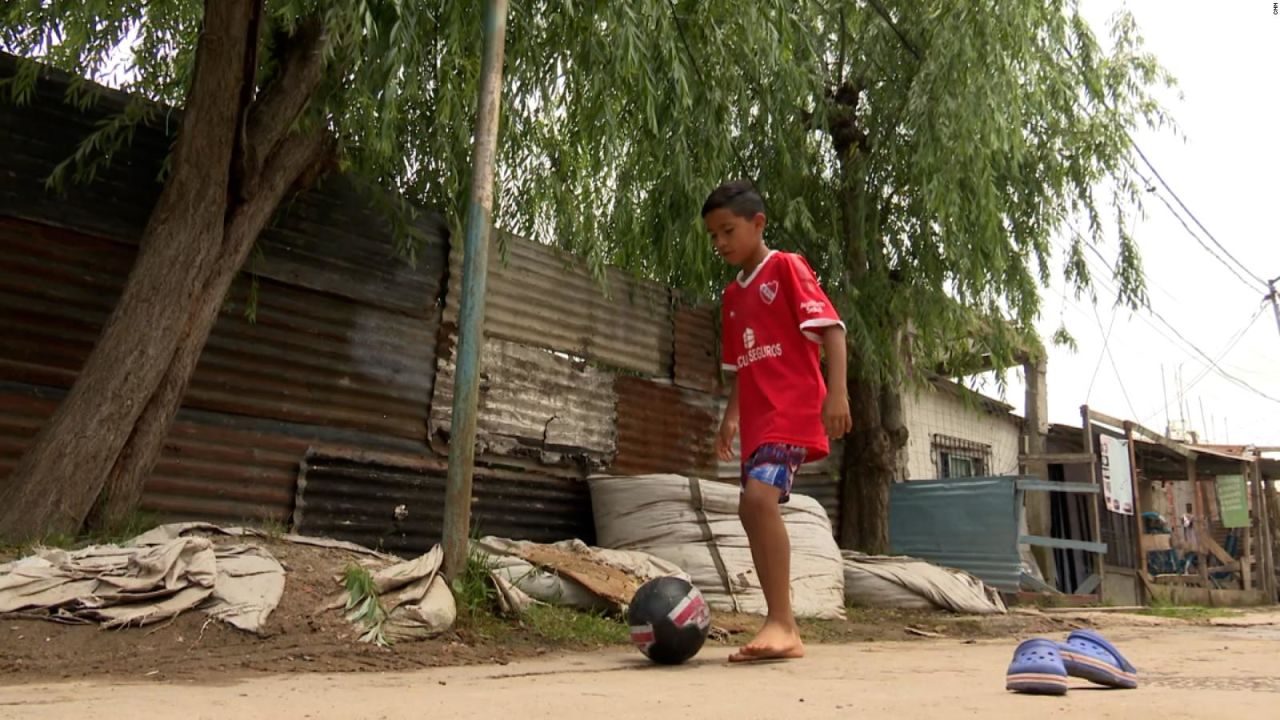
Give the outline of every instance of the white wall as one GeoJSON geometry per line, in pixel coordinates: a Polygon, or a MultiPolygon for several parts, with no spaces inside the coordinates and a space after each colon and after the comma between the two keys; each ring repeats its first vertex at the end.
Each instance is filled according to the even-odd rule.
{"type": "Polygon", "coordinates": [[[938,478],[936,459],[932,452],[932,437],[936,433],[991,446],[991,465],[987,474],[996,475],[1015,474],[1018,470],[1021,419],[1008,412],[973,401],[966,401],[952,392],[930,386],[917,391],[907,391],[903,397],[903,412],[910,436],[906,450],[906,480],[925,480],[938,478]]]}

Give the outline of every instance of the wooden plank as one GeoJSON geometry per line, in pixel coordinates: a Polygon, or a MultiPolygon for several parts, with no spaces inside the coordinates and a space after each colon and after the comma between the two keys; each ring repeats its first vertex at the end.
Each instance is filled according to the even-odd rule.
{"type": "Polygon", "coordinates": [[[1088,410],[1090,420],[1114,427],[1118,430],[1123,430],[1128,422],[1134,430],[1142,434],[1144,438],[1161,445],[1186,458],[1194,458],[1197,454],[1185,445],[1172,440],[1161,434],[1153,431],[1136,422],[1122,420],[1093,410],[1088,410]]]}
{"type": "Polygon", "coordinates": [[[1204,510],[1204,502],[1201,492],[1200,484],[1197,479],[1195,459],[1188,457],[1186,461],[1188,478],[1192,485],[1193,495],[1193,513],[1199,571],[1202,585],[1206,588],[1213,586],[1209,576],[1206,539],[1213,542],[1204,510]]]}
{"type": "Polygon", "coordinates": [[[1260,463],[1253,463],[1254,486],[1257,497],[1255,514],[1257,515],[1262,549],[1261,572],[1263,577],[1262,588],[1268,599],[1275,601],[1277,594],[1277,583],[1274,552],[1274,537],[1270,517],[1275,510],[1271,505],[1271,493],[1263,479],[1260,463]]]}
{"type": "Polygon", "coordinates": [[[1144,554],[1150,552],[1168,551],[1172,548],[1171,535],[1165,534],[1150,534],[1144,533],[1142,536],[1142,551],[1144,554]]]}
{"type": "MultiPolygon", "coordinates": [[[[1090,496],[1092,531],[1094,540],[1101,541],[1101,513],[1103,505],[1103,494],[1101,490],[1101,479],[1097,463],[1090,463],[1090,478],[1100,491],[1090,496]]],[[[1082,446],[1084,453],[1091,456],[1095,456],[1095,450],[1090,409],[1087,404],[1081,406],[1082,426],[1083,437],[1082,446]]],[[[1094,571],[1099,576],[1100,584],[1099,593],[1101,597],[1105,585],[1105,571],[1106,562],[1104,549],[1103,553],[1095,554],[1094,563],[1094,571]]]]}
{"type": "Polygon", "coordinates": [[[1027,491],[1038,491],[1095,494],[1099,492],[1099,486],[1088,483],[1074,483],[1049,481],[1026,478],[1019,478],[1016,482],[1017,489],[1027,491]]]}
{"type": "Polygon", "coordinates": [[[1096,572],[1085,579],[1075,591],[1074,594],[1079,595],[1084,595],[1091,594],[1094,590],[1098,588],[1101,583],[1101,578],[1096,572]]]}
{"type": "Polygon", "coordinates": [[[1039,463],[1050,464],[1089,464],[1094,462],[1096,458],[1092,454],[1082,453],[1043,453],[1039,454],[1028,454],[1019,456],[1019,462],[1025,464],[1039,463]]]}
{"type": "Polygon", "coordinates": [[[1021,573],[1021,584],[1025,587],[1029,587],[1033,590],[1050,594],[1054,594],[1061,595],[1062,593],[1058,589],[1031,575],[1026,573],[1021,573]]]}
{"type": "MultiPolygon", "coordinates": [[[[1130,475],[1129,479],[1133,498],[1133,517],[1135,560],[1135,567],[1144,575],[1148,565],[1146,555],[1143,549],[1143,540],[1144,532],[1142,515],[1143,509],[1136,457],[1136,444],[1134,436],[1135,423],[1125,422],[1124,427],[1126,437],[1130,475]]],[[[1138,601],[1146,601],[1141,592],[1138,601]]],[[[1145,583],[1141,589],[1145,590],[1145,583]]]]}
{"type": "Polygon", "coordinates": [[[1021,535],[1018,539],[1018,544],[1027,544],[1058,549],[1075,550],[1081,550],[1104,555],[1108,549],[1106,543],[1075,540],[1029,535],[1021,535]]]}

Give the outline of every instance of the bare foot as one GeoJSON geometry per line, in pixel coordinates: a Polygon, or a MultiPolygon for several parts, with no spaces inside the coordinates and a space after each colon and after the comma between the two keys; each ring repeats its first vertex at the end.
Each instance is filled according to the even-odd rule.
{"type": "Polygon", "coordinates": [[[797,627],[793,624],[790,625],[767,619],[765,624],[752,641],[730,656],[729,661],[737,663],[767,660],[794,659],[803,657],[805,653],[803,644],[797,627]]]}

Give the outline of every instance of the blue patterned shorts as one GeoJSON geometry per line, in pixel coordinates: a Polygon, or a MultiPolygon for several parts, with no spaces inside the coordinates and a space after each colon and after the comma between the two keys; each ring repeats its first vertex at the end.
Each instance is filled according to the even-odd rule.
{"type": "Polygon", "coordinates": [[[743,464],[740,482],[741,490],[745,491],[748,480],[753,479],[780,490],[779,504],[788,502],[795,476],[807,456],[806,448],[782,444],[763,444],[743,464]]]}

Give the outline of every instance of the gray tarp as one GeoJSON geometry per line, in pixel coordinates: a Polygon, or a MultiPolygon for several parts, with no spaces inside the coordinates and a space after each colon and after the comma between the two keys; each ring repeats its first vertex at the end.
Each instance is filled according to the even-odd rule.
{"type": "Polygon", "coordinates": [[[845,550],[843,555],[846,599],[851,605],[870,607],[889,607],[909,609],[926,609],[939,608],[965,614],[997,614],[1007,612],[998,592],[970,574],[960,570],[944,567],[916,558],[901,556],[872,556],[845,550]]]}

